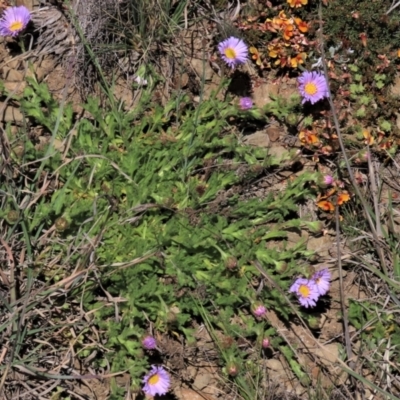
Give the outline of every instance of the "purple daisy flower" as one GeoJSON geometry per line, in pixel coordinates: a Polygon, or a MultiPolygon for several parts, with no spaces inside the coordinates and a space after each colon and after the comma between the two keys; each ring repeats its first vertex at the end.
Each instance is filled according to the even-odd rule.
{"type": "Polygon", "coordinates": [[[157,347],[157,343],[155,338],[151,336],[147,336],[142,340],[142,344],[144,348],[148,350],[152,350],[156,348],[157,347]]]}
{"type": "Polygon", "coordinates": [[[327,82],[324,75],[318,72],[311,72],[305,71],[298,77],[299,89],[300,93],[303,98],[302,103],[303,105],[306,101],[310,101],[312,105],[324,98],[329,97],[328,88],[327,82]]]}
{"type": "Polygon", "coordinates": [[[239,106],[241,110],[248,110],[252,108],[253,106],[253,102],[251,98],[249,97],[242,97],[239,101],[239,106]]]}
{"type": "Polygon", "coordinates": [[[222,58],[228,66],[229,66],[233,69],[236,66],[244,63],[247,61],[248,53],[248,48],[244,41],[235,37],[231,37],[223,41],[218,44],[218,49],[221,54],[222,58]]]}
{"type": "Polygon", "coordinates": [[[265,316],[267,311],[266,307],[262,305],[258,305],[255,309],[254,307],[253,313],[256,317],[261,318],[265,316]]]}
{"type": "Polygon", "coordinates": [[[154,396],[157,395],[163,395],[167,393],[170,387],[170,377],[166,370],[162,367],[157,367],[159,366],[152,365],[149,373],[143,378],[142,382],[144,383],[143,390],[146,395],[154,396]]]}
{"type": "Polygon", "coordinates": [[[316,302],[318,299],[320,294],[319,294],[317,285],[314,280],[310,280],[303,278],[298,278],[289,289],[289,292],[296,294],[301,305],[307,308],[316,306],[316,302]]]}
{"type": "Polygon", "coordinates": [[[6,9],[0,21],[0,36],[10,36],[14,37],[18,35],[21,31],[25,29],[29,22],[31,18],[30,11],[24,6],[17,7],[11,7],[6,9]]]}
{"type": "Polygon", "coordinates": [[[331,275],[328,269],[329,268],[325,268],[317,272],[310,278],[315,282],[319,295],[324,295],[329,291],[331,275]]]}

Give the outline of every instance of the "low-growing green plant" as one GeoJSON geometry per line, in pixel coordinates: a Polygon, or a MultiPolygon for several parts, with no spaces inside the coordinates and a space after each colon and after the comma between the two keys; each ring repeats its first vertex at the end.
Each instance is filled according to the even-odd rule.
{"type": "MultiPolygon", "coordinates": [[[[34,273],[48,282],[60,281],[74,270],[88,270],[89,276],[95,276],[73,290],[72,295],[79,297],[83,307],[94,315],[107,351],[96,358],[97,367],[104,366],[108,360],[113,372],[129,371],[135,389],[140,383],[140,378],[148,368],[151,356],[145,357],[141,339],[150,327],[165,334],[182,333],[188,342],[193,341],[193,320],[207,313],[209,324],[232,337],[235,343],[241,336],[255,340],[266,332],[286,357],[296,373],[303,381],[305,376],[290,351],[271,327],[257,323],[250,311],[256,303],[261,303],[287,320],[292,312],[277,289],[255,291],[252,283],[261,278],[252,261],[259,260],[281,290],[287,290],[295,274],[302,273],[306,263],[301,261],[310,256],[303,241],[291,247],[287,241],[287,230],[299,230],[304,224],[296,215],[298,202],[313,194],[308,182],[316,179],[316,175],[308,173],[289,181],[284,191],[270,193],[264,197],[245,198],[240,195],[249,180],[262,176],[265,170],[278,166],[280,161],[269,155],[266,149],[256,149],[239,144],[227,120],[243,114],[236,106],[220,101],[214,96],[195,107],[187,96],[173,98],[164,106],[151,102],[149,89],[135,109],[129,112],[116,107],[103,108],[95,98],[89,98],[84,106],[87,117],[73,122],[70,105],[61,106],[50,96],[47,87],[32,80],[20,100],[23,109],[33,122],[46,126],[51,139],[37,147],[24,137],[24,153],[20,162],[36,165],[32,185],[40,184],[43,173],[52,178],[54,186],[24,210],[24,227],[19,227],[17,218],[15,229],[24,229],[32,237],[34,273]],[[52,226],[57,238],[50,251],[36,239],[52,226]],[[56,256],[63,268],[53,269],[48,274],[46,265],[49,255],[56,256]],[[54,139],[71,141],[65,155],[55,148],[54,139]],[[101,298],[118,299],[118,312],[101,298]],[[277,239],[283,244],[280,251],[267,243],[277,239]],[[231,323],[235,316],[241,323],[231,323]]],[[[86,357],[94,347],[84,344],[85,331],[75,344],[77,356],[86,357]]],[[[226,360],[247,358],[234,344],[226,354],[226,360]]],[[[118,386],[114,385],[115,398],[120,398],[118,386]]]]}

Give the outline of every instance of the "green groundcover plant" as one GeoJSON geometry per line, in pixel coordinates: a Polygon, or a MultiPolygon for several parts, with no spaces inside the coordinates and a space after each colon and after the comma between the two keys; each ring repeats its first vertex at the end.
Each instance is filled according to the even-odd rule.
{"type": "MultiPolygon", "coordinates": [[[[110,363],[112,372],[127,371],[132,375],[132,388],[140,388],[141,379],[152,363],[168,362],[143,348],[143,338],[151,332],[183,335],[188,344],[193,343],[195,322],[207,315],[207,323],[235,339],[225,361],[247,357],[234,343],[239,336],[258,341],[266,337],[278,345],[280,341],[275,332],[257,313],[260,306],[273,310],[287,320],[292,312],[276,287],[255,291],[254,283],[259,282],[259,273],[252,263],[258,259],[280,289],[287,292],[295,277],[306,270],[305,259],[311,255],[303,241],[288,247],[287,232],[305,227],[318,232],[321,223],[302,222],[297,215],[297,204],[313,194],[309,182],[317,180],[316,174],[306,173],[289,181],[283,191],[271,191],[264,197],[241,197],[241,189],[284,162],[269,155],[267,150],[242,145],[235,125],[247,121],[265,123],[261,110],[242,111],[235,105],[217,100],[215,95],[194,107],[189,97],[177,95],[164,106],[151,101],[152,86],[145,91],[138,105],[128,112],[118,108],[100,106],[96,98],[90,98],[85,105],[85,118],[75,120],[70,104],[60,105],[53,99],[45,85],[32,80],[19,101],[33,124],[39,124],[47,128],[50,136],[43,146],[35,146],[23,131],[14,142],[25,151],[14,152],[14,161],[31,173],[33,185],[41,181],[43,174],[57,178],[57,186],[24,211],[25,230],[33,238],[55,225],[58,240],[52,244],[52,251],[64,265],[64,270],[43,277],[45,260],[38,256],[36,262],[36,274],[52,281],[63,278],[75,268],[88,269],[90,278],[72,293],[92,315],[102,337],[105,351],[100,352],[94,363],[99,367],[110,363]],[[69,141],[69,149],[64,153],[54,144],[69,141]],[[281,242],[280,250],[267,244],[272,240],[281,242]],[[116,299],[118,312],[106,299],[116,299]]],[[[33,242],[32,258],[43,251],[43,242],[33,242]]],[[[94,349],[83,342],[80,356],[86,357],[94,349]]],[[[301,369],[289,354],[290,361],[302,377],[301,369]]],[[[115,397],[121,390],[114,386],[115,397]]]]}

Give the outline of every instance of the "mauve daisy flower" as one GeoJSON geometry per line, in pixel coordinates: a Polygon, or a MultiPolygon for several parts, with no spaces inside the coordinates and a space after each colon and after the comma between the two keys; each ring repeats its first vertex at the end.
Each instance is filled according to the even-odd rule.
{"type": "Polygon", "coordinates": [[[148,350],[152,350],[156,348],[157,344],[156,340],[154,337],[150,336],[146,336],[142,341],[142,344],[144,348],[148,350]]]}
{"type": "Polygon", "coordinates": [[[142,381],[144,384],[143,390],[146,395],[154,396],[157,395],[163,395],[167,393],[169,389],[170,385],[170,378],[168,374],[163,367],[159,367],[152,365],[151,367],[151,371],[146,375],[142,381]]]}
{"type": "Polygon", "coordinates": [[[319,298],[319,294],[317,286],[315,281],[302,278],[298,278],[290,288],[289,292],[296,294],[301,305],[307,308],[316,306],[316,302],[319,298]]]}
{"type": "Polygon", "coordinates": [[[239,106],[241,110],[248,110],[252,108],[253,106],[253,102],[251,98],[249,97],[242,97],[239,101],[239,106]]]}
{"type": "Polygon", "coordinates": [[[267,311],[266,307],[262,305],[258,305],[257,307],[253,309],[253,313],[256,317],[261,318],[265,316],[267,311]]]}
{"type": "Polygon", "coordinates": [[[300,93],[303,98],[302,103],[303,105],[306,101],[310,101],[312,105],[324,98],[329,97],[328,88],[327,82],[323,74],[316,72],[312,72],[304,71],[298,79],[300,93]]]}
{"type": "Polygon", "coordinates": [[[329,291],[331,275],[328,269],[329,268],[325,268],[317,272],[310,278],[315,282],[319,295],[324,295],[329,291]]]}
{"type": "Polygon", "coordinates": [[[18,35],[21,31],[25,29],[29,22],[31,18],[29,10],[24,6],[17,7],[13,7],[7,8],[4,12],[2,17],[0,21],[0,36],[10,36],[14,37],[18,35]]]}
{"type": "Polygon", "coordinates": [[[222,58],[228,66],[229,66],[233,69],[237,65],[245,63],[247,61],[248,53],[248,48],[246,44],[240,39],[233,37],[231,37],[218,44],[218,49],[221,54],[222,58]]]}

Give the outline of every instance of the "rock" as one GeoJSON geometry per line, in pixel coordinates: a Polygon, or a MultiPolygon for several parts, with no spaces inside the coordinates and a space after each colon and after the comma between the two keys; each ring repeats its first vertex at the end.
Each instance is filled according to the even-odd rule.
{"type": "Polygon", "coordinates": [[[278,140],[281,135],[284,131],[282,127],[273,123],[266,128],[266,132],[268,135],[271,142],[274,142],[278,140]]]}
{"type": "Polygon", "coordinates": [[[49,71],[41,67],[38,67],[35,72],[36,72],[36,77],[39,82],[43,81],[44,78],[48,75],[49,71]]]}
{"type": "Polygon", "coordinates": [[[114,86],[114,95],[116,99],[120,102],[123,102],[125,110],[126,109],[130,109],[132,108],[134,103],[134,99],[132,87],[127,85],[122,79],[118,79],[114,86]]]}
{"type": "Polygon", "coordinates": [[[257,107],[263,107],[272,101],[271,96],[279,96],[285,99],[289,99],[293,95],[298,93],[298,87],[296,79],[291,79],[283,81],[279,81],[279,83],[270,83],[272,82],[263,83],[253,89],[253,96],[254,102],[257,107]]]}
{"type": "Polygon", "coordinates": [[[6,75],[5,73],[5,78],[7,81],[14,82],[20,82],[24,80],[24,74],[21,72],[16,70],[10,69],[6,75]]]}
{"type": "Polygon", "coordinates": [[[205,80],[211,80],[214,74],[214,72],[209,64],[207,60],[197,59],[198,58],[193,58],[190,60],[190,64],[193,69],[201,81],[203,78],[203,75],[205,80]]]}
{"type": "Polygon", "coordinates": [[[291,96],[299,94],[297,80],[294,78],[287,80],[279,85],[279,88],[278,95],[288,100],[291,96]]]}
{"type": "Polygon", "coordinates": [[[268,135],[265,131],[258,131],[248,136],[246,136],[243,140],[243,142],[248,145],[259,147],[269,147],[270,143],[270,139],[268,135]]]}
{"type": "MultiPolygon", "coordinates": [[[[7,106],[0,117],[2,122],[7,122],[20,123],[23,121],[24,117],[19,108],[18,108],[11,106],[7,106]]],[[[4,105],[3,103],[0,103],[0,111],[4,105]]]]}
{"type": "Polygon", "coordinates": [[[394,96],[400,96],[400,75],[398,74],[397,74],[394,80],[394,82],[392,86],[390,88],[390,94],[394,96]]]}
{"type": "Polygon", "coordinates": [[[194,381],[193,385],[196,389],[201,390],[207,387],[211,381],[212,380],[212,376],[210,374],[206,373],[202,373],[200,372],[196,377],[194,381]]]}
{"type": "Polygon", "coordinates": [[[329,256],[329,251],[334,245],[332,238],[328,235],[323,235],[325,236],[315,237],[310,237],[307,243],[307,250],[315,251],[320,257],[324,257],[329,256]]]}
{"type": "Polygon", "coordinates": [[[328,367],[331,367],[333,363],[336,363],[339,357],[339,351],[338,344],[334,343],[329,344],[325,345],[321,348],[319,348],[318,352],[318,356],[321,363],[328,367]]]}
{"type": "Polygon", "coordinates": [[[297,246],[301,242],[305,242],[309,236],[308,232],[306,230],[302,230],[300,235],[298,232],[288,230],[287,233],[287,249],[291,249],[297,246]]]}
{"type": "Polygon", "coordinates": [[[216,99],[222,101],[224,98],[224,94],[220,89],[220,79],[217,75],[213,75],[212,81],[206,84],[204,88],[203,99],[206,100],[210,98],[212,94],[218,90],[219,90],[216,96],[216,99]]]}
{"type": "Polygon", "coordinates": [[[38,6],[39,5],[39,1],[35,0],[16,0],[15,4],[17,5],[15,6],[21,6],[21,5],[26,7],[27,8],[31,11],[34,9],[34,6],[38,6]]]}
{"type": "Polygon", "coordinates": [[[274,144],[270,147],[269,154],[269,155],[276,158],[278,163],[279,162],[282,161],[287,161],[285,160],[289,159],[289,152],[286,148],[281,145],[277,143],[272,143],[274,144]]]}
{"type": "Polygon", "coordinates": [[[264,83],[259,86],[254,88],[253,93],[253,97],[254,103],[256,106],[261,108],[272,101],[270,95],[277,95],[278,93],[278,85],[274,85],[270,83],[264,83]]]}
{"type": "Polygon", "coordinates": [[[187,87],[187,86],[189,82],[189,75],[186,73],[182,73],[184,74],[176,74],[173,79],[173,86],[175,90],[181,89],[187,87]]]}
{"type": "Polygon", "coordinates": [[[26,82],[24,81],[14,82],[4,81],[3,84],[6,90],[11,93],[14,94],[21,95],[26,86],[26,82]]]}
{"type": "Polygon", "coordinates": [[[215,397],[208,394],[206,394],[202,392],[197,392],[191,389],[183,388],[176,388],[174,392],[175,396],[180,400],[216,400],[216,398],[215,397]]]}
{"type": "Polygon", "coordinates": [[[8,59],[4,60],[6,65],[11,69],[17,69],[21,61],[20,60],[18,57],[8,57],[6,58],[8,59]]]}

